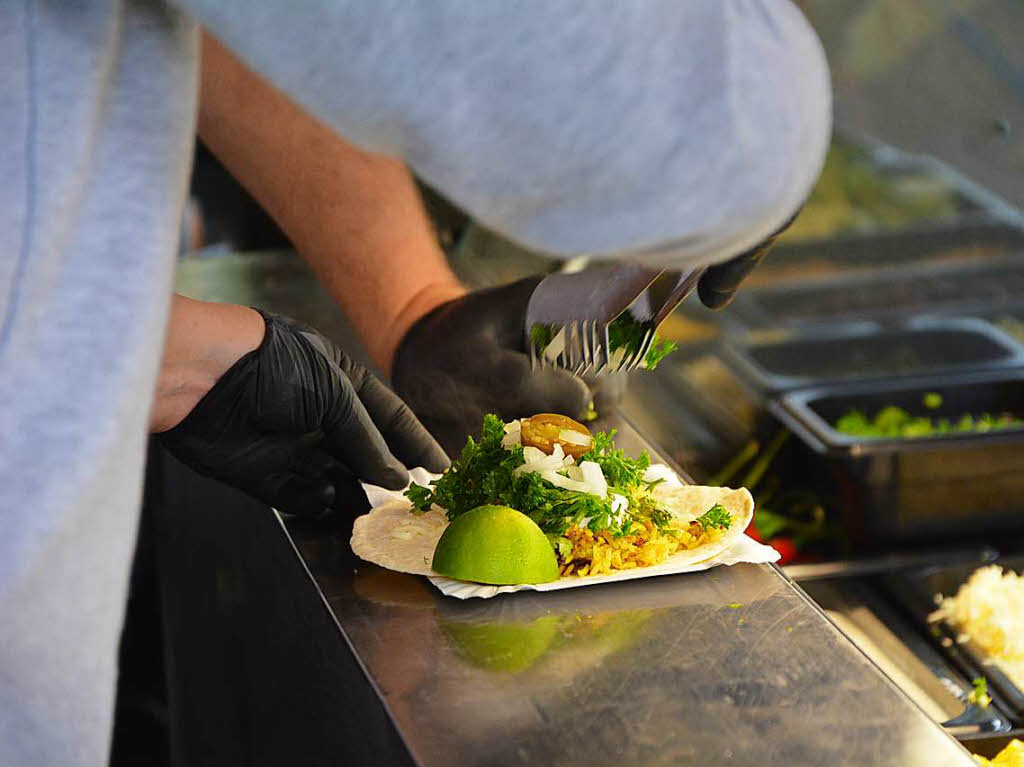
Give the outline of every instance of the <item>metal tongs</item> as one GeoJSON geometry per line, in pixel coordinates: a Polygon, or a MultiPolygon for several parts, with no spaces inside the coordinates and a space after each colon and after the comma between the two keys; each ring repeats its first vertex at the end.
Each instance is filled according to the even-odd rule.
{"type": "Polygon", "coordinates": [[[567,369],[577,375],[589,374],[594,375],[633,370],[643,365],[659,325],[695,288],[705,269],[701,268],[688,271],[654,270],[640,266],[623,264],[608,268],[592,269],[574,273],[554,273],[543,279],[534,291],[527,308],[525,331],[532,364],[536,367],[550,364],[567,369]],[[612,348],[608,330],[611,323],[626,314],[643,327],[641,343],[633,349],[612,348]]]}

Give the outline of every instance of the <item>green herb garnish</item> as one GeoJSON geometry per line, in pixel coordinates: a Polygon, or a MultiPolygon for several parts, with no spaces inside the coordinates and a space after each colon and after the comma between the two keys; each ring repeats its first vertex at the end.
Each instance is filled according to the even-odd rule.
{"type": "Polygon", "coordinates": [[[712,508],[699,517],[694,521],[701,526],[706,531],[712,528],[728,529],[731,524],[731,517],[727,510],[719,504],[715,504],[712,508]]]}
{"type": "Polygon", "coordinates": [[[534,323],[530,329],[529,333],[530,341],[537,354],[541,356],[553,340],[555,335],[555,326],[541,323],[534,323]]]}
{"type": "Polygon", "coordinates": [[[847,435],[871,438],[915,438],[946,434],[973,432],[983,432],[1024,426],[1024,420],[1008,413],[996,416],[986,413],[976,416],[965,414],[955,420],[943,417],[916,416],[901,408],[894,406],[887,406],[876,413],[873,418],[868,418],[862,411],[850,410],[835,422],[836,430],[847,435]]]}
{"type": "MultiPolygon", "coordinates": [[[[622,349],[628,354],[635,354],[642,344],[645,335],[650,328],[650,324],[641,322],[633,317],[629,312],[625,312],[608,325],[609,346],[612,352],[622,349]]],[[[649,370],[654,370],[665,356],[676,350],[677,344],[673,341],[661,339],[655,331],[653,340],[644,358],[643,366],[649,370]]]]}
{"type": "Polygon", "coordinates": [[[968,695],[967,699],[969,703],[975,704],[982,708],[986,708],[991,702],[991,698],[987,691],[987,679],[983,677],[979,677],[972,680],[973,689],[968,695]]]}
{"type": "Polygon", "coordinates": [[[658,506],[650,495],[643,476],[651,463],[646,451],[637,458],[629,458],[613,444],[614,432],[593,434],[593,446],[578,462],[593,461],[599,465],[609,485],[609,492],[606,498],[556,487],[533,471],[514,474],[514,470],[525,462],[522,445],[503,448],[504,424],[496,415],[485,416],[479,441],[468,438],[461,455],[444,474],[429,487],[413,484],[405,494],[412,504],[415,512],[425,512],[435,504],[446,509],[449,521],[481,505],[490,504],[506,505],[522,511],[532,518],[558,547],[558,539],[572,525],[586,526],[593,531],[608,530],[617,535],[629,534],[634,522],[650,521],[660,528],[666,528],[671,518],[670,513],[658,506]],[[625,496],[630,503],[624,514],[612,513],[613,493],[625,496]]]}
{"type": "MultiPolygon", "coordinates": [[[[609,347],[612,352],[622,349],[628,354],[635,354],[641,346],[649,325],[637,320],[627,313],[625,313],[608,324],[609,347]]],[[[677,349],[677,344],[673,341],[661,339],[656,332],[643,361],[643,367],[652,370],[669,354],[677,349]]],[[[530,343],[537,355],[543,355],[556,336],[556,326],[551,324],[534,323],[529,330],[530,343]]]]}

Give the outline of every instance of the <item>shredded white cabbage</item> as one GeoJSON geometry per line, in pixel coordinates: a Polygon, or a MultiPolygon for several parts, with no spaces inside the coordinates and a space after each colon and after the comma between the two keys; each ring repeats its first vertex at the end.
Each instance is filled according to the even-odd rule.
{"type": "Polygon", "coordinates": [[[1024,685],[1024,576],[1011,571],[1004,572],[999,565],[989,565],[975,571],[954,597],[942,599],[941,606],[935,615],[945,618],[996,661],[1018,685],[1024,685]]]}

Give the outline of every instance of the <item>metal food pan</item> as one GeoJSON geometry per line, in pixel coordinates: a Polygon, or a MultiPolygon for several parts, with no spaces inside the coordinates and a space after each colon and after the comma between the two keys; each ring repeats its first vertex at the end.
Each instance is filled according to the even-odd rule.
{"type": "Polygon", "coordinates": [[[945,657],[911,621],[904,616],[867,582],[859,579],[840,578],[801,584],[810,597],[841,630],[898,686],[913,699],[930,717],[957,737],[996,733],[1010,729],[1009,719],[994,706],[984,708],[968,702],[972,687],[970,680],[945,657]]]}
{"type": "Polygon", "coordinates": [[[730,310],[731,316],[749,329],[771,326],[799,327],[834,322],[871,320],[893,322],[915,315],[932,313],[969,315],[974,311],[987,311],[1024,302],[1024,258],[1011,257],[967,265],[960,263],[924,264],[895,268],[886,268],[864,274],[831,276],[827,278],[788,283],[739,292],[730,310]]]}
{"type": "Polygon", "coordinates": [[[924,259],[950,257],[959,253],[998,253],[1024,250],[1024,230],[1019,222],[1009,223],[984,213],[969,212],[952,220],[935,222],[908,229],[844,233],[818,239],[796,240],[782,239],[773,249],[770,257],[761,268],[775,269],[810,263],[825,262],[857,268],[867,265],[903,264],[924,259]]]}
{"type": "MultiPolygon", "coordinates": [[[[931,635],[943,652],[987,679],[990,687],[1018,720],[1024,724],[1024,690],[1017,684],[980,648],[971,641],[958,642],[959,630],[943,620],[927,620],[936,609],[935,595],[953,596],[980,564],[936,565],[887,576],[885,583],[892,593],[915,618],[930,625],[931,635]]],[[[1024,571],[1024,555],[999,558],[996,563],[1009,570],[1024,571]]]]}
{"type": "Polygon", "coordinates": [[[874,439],[844,435],[830,425],[851,408],[871,414],[890,404],[917,414],[954,418],[965,413],[1012,413],[1024,416],[1024,370],[1006,371],[816,387],[790,392],[768,403],[772,413],[799,438],[804,455],[794,464],[814,483],[831,508],[839,510],[847,533],[853,543],[874,548],[891,548],[897,544],[929,539],[951,543],[954,535],[961,541],[991,535],[995,530],[1024,529],[1024,427],[911,439],[874,439]],[[926,411],[921,398],[930,391],[942,396],[942,406],[926,411]]]}
{"type": "Polygon", "coordinates": [[[840,325],[766,342],[731,340],[723,346],[723,355],[762,392],[773,393],[814,385],[852,380],[870,380],[890,377],[1000,369],[1024,366],[1024,349],[1014,338],[983,320],[972,318],[919,318],[897,326],[880,328],[861,325],[840,325]]]}

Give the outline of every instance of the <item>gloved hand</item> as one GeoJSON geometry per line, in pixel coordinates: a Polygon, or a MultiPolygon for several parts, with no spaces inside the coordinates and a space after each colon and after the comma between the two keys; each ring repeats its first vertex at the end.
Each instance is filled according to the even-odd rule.
{"type": "Polygon", "coordinates": [[[441,471],[449,464],[442,450],[405,404],[370,373],[319,333],[289,318],[261,312],[267,329],[260,347],[241,358],[217,382],[180,424],[156,437],[172,454],[201,473],[225,481],[285,512],[318,517],[338,508],[358,514],[369,508],[359,480],[398,490],[408,481],[405,466],[424,466],[433,471],[441,471]]]}
{"type": "Polygon", "coordinates": [[[708,267],[698,282],[698,292],[700,299],[705,306],[714,310],[725,308],[733,299],[741,283],[769,252],[780,235],[792,224],[799,212],[799,210],[775,232],[749,250],[723,263],[708,267]]]}
{"type": "Polygon", "coordinates": [[[507,420],[550,411],[580,420],[587,412],[593,396],[585,382],[567,371],[551,367],[533,370],[524,346],[524,327],[527,304],[541,277],[535,276],[507,285],[475,291],[437,307],[414,324],[400,343],[393,365],[392,381],[396,390],[451,455],[457,454],[469,435],[478,433],[484,415],[490,411],[507,420]]]}

